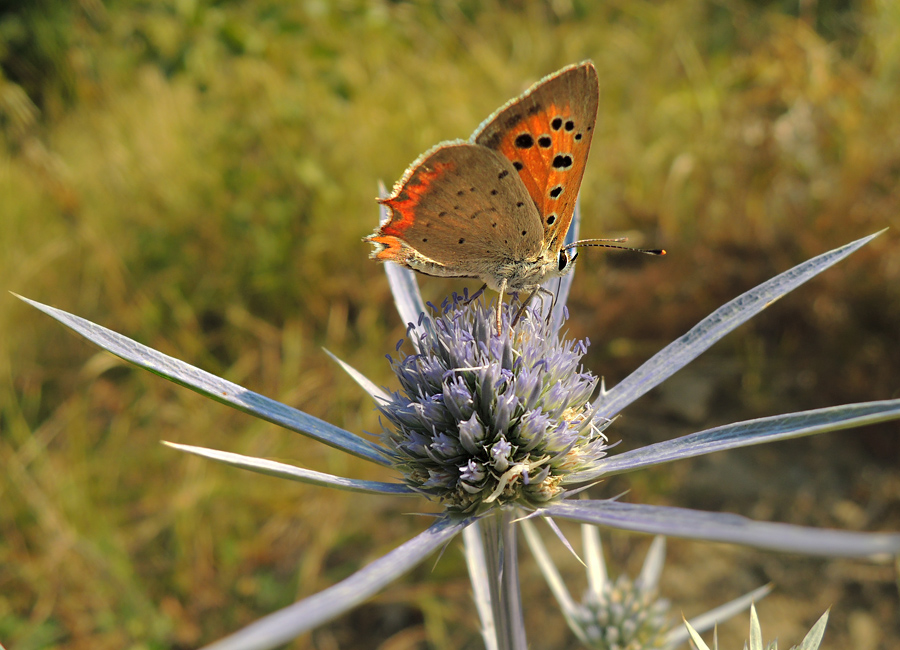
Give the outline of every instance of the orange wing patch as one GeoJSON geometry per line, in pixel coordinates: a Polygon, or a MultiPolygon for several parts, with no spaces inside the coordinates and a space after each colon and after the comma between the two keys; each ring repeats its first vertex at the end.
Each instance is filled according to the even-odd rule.
{"type": "Polygon", "coordinates": [[[471,137],[476,143],[497,151],[512,162],[539,212],[544,230],[544,241],[549,250],[559,251],[572,218],[591,143],[599,99],[599,82],[596,70],[589,61],[563,69],[541,80],[520,96],[504,105],[484,122],[471,137]]]}
{"type": "Polygon", "coordinates": [[[551,247],[556,244],[550,238],[570,222],[585,167],[593,124],[579,124],[570,107],[549,105],[540,112],[527,116],[507,131],[497,144],[498,151],[511,160],[539,211],[551,247]]]}
{"type": "Polygon", "coordinates": [[[391,261],[402,265],[407,262],[408,255],[410,250],[408,246],[404,246],[402,241],[398,237],[389,235],[379,236],[372,235],[365,239],[376,246],[376,250],[370,256],[381,261],[391,261]]]}
{"type": "MultiPolygon", "coordinates": [[[[391,217],[379,230],[379,235],[392,235],[403,239],[405,231],[413,224],[415,217],[415,211],[424,196],[432,186],[432,182],[452,169],[452,163],[437,163],[429,168],[412,166],[409,174],[398,182],[391,197],[384,199],[378,199],[378,202],[387,206],[391,209],[391,217]]],[[[378,252],[378,259],[394,259],[381,257],[382,253],[388,252],[392,246],[387,250],[378,252]]],[[[378,241],[377,238],[370,241],[378,241]]]]}

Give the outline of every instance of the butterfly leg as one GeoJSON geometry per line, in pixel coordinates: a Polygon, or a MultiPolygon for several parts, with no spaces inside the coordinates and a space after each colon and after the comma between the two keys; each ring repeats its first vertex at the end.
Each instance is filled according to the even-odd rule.
{"type": "Polygon", "coordinates": [[[504,294],[507,285],[507,281],[504,277],[501,281],[498,289],[499,293],[496,311],[496,324],[498,336],[502,336],[502,326],[501,311],[504,294]]]}
{"type": "MultiPolygon", "coordinates": [[[[548,290],[541,287],[540,291],[545,294],[550,295],[551,299],[550,308],[546,314],[546,323],[549,324],[552,318],[553,312],[557,302],[559,285],[557,283],[557,292],[553,292],[548,290]]],[[[543,307],[543,299],[542,301],[542,309],[543,307]]]]}
{"type": "Polygon", "coordinates": [[[547,312],[547,322],[549,323],[556,300],[556,295],[550,291],[542,287],[538,287],[531,293],[529,295],[521,306],[512,322],[512,326],[516,325],[524,313],[531,301],[536,295],[541,302],[541,311],[543,312],[545,308],[544,296],[549,295],[551,299],[550,308],[547,312]]]}
{"type": "MultiPolygon", "coordinates": [[[[514,327],[518,322],[524,313],[533,298],[541,290],[539,289],[530,293],[521,306],[517,312],[516,315],[511,324],[511,327],[514,327]]],[[[541,297],[542,303],[544,299],[541,297]]]]}
{"type": "Polygon", "coordinates": [[[475,292],[472,296],[465,300],[464,305],[467,306],[470,304],[483,294],[487,287],[486,283],[481,286],[479,290],[475,292]]]}

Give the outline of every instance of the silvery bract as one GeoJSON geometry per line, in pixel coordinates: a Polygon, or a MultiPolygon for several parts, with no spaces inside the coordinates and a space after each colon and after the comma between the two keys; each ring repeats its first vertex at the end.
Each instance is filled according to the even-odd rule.
{"type": "MultiPolygon", "coordinates": [[[[521,525],[527,542],[571,630],[584,646],[596,650],[673,650],[689,638],[689,629],[674,619],[670,602],[659,594],[659,583],[665,560],[665,538],[657,535],[651,544],[639,576],[633,580],[622,574],[613,579],[606,569],[598,527],[582,524],[581,529],[583,544],[581,556],[586,569],[587,587],[580,603],[572,597],[534,525],[528,520],[522,520],[521,525]]],[[[692,619],[690,628],[702,632],[746,609],[771,592],[771,586],[766,585],[692,619]]]]}
{"type": "MultiPolygon", "coordinates": [[[[826,611],[811,628],[799,646],[792,646],[790,650],[818,650],[825,632],[829,613],[826,611]]],[[[763,645],[761,628],[755,608],[751,606],[751,613],[749,643],[744,645],[744,650],[778,650],[778,640],[763,645]]],[[[689,623],[684,622],[693,642],[699,650],[719,650],[717,639],[715,639],[712,649],[705,643],[697,632],[689,623]]]]}
{"type": "MultiPolygon", "coordinates": [[[[766,549],[818,555],[868,557],[900,554],[900,534],[846,532],[755,521],[736,515],[631,503],[621,500],[572,498],[574,491],[603,477],[717,451],[850,428],[900,417],[900,400],[852,404],[725,425],[623,453],[608,455],[604,437],[614,416],[769,304],[869,242],[875,234],[808,260],[732,300],[646,362],[618,385],[593,395],[597,379],[578,364],[588,342],[570,342],[559,337],[571,275],[551,282],[559,298],[548,317],[532,312],[498,337],[490,309],[479,302],[466,307],[453,298],[438,309],[423,306],[412,272],[387,264],[386,268],[402,319],[409,324],[405,353],[391,363],[398,375],[399,391],[383,391],[350,367],[343,365],[376,402],[389,424],[376,443],[186,364],[79,317],[32,301],[28,302],[115,355],[221,402],[359,457],[403,472],[404,483],[381,483],[334,476],[263,459],[184,445],[171,446],[239,467],[292,480],[377,495],[424,496],[444,505],[444,512],[428,529],[338,584],[268,616],[208,647],[222,649],[272,648],[349,610],[419,563],[467,527],[470,567],[487,648],[526,648],[518,589],[515,523],[528,514],[645,533],[742,544],[766,549]]],[[[508,325],[511,312],[504,306],[500,316],[508,325]]]]}

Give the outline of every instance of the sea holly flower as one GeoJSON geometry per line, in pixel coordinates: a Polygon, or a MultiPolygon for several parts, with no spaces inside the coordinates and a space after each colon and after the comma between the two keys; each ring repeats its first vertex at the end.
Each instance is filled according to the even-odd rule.
{"type": "MultiPolygon", "coordinates": [[[[440,502],[448,512],[458,514],[481,514],[494,508],[517,504],[530,512],[567,494],[563,482],[570,473],[589,471],[606,453],[606,440],[600,433],[609,421],[597,422],[590,400],[599,380],[578,366],[586,348],[586,343],[562,339],[539,314],[519,319],[510,336],[499,337],[491,326],[493,309],[482,301],[469,304],[463,297],[454,296],[443,303],[440,317],[420,316],[419,325],[408,330],[414,353],[390,362],[402,388],[378,405],[390,424],[381,436],[409,487],[440,502]]],[[[515,301],[501,308],[502,324],[507,331],[519,307],[515,301]]]]}
{"type": "MultiPolygon", "coordinates": [[[[597,650],[673,650],[689,639],[687,628],[675,624],[670,615],[670,602],[659,595],[659,581],[665,561],[665,538],[657,535],[651,544],[639,576],[633,581],[623,574],[614,580],[610,577],[603,558],[602,545],[597,527],[582,524],[583,557],[587,578],[587,587],[581,603],[573,599],[534,525],[528,520],[522,520],[521,525],[527,542],[570,628],[584,646],[597,650]]],[[[694,629],[704,631],[744,610],[769,593],[771,587],[766,585],[691,620],[694,629]]]]}
{"type": "MultiPolygon", "coordinates": [[[[791,650],[818,650],[824,635],[829,613],[827,610],[812,627],[799,646],[792,646],[791,650]]],[[[744,650],[778,650],[777,640],[763,646],[762,636],[760,623],[754,606],[751,606],[751,613],[749,643],[744,645],[744,650]]],[[[685,625],[693,642],[699,650],[711,650],[690,623],[685,620],[685,625]]],[[[717,638],[714,638],[713,650],[719,650],[717,638]]]]}
{"type": "Polygon", "coordinates": [[[22,298],[119,357],[223,403],[403,474],[404,483],[363,481],[316,472],[273,461],[187,445],[169,446],[231,465],[292,480],[375,495],[424,496],[442,503],[444,511],[426,530],[343,581],[260,620],[211,646],[217,650],[272,648],[349,610],[409,570],[462,531],[487,648],[526,648],[517,574],[516,523],[527,514],[653,534],[744,544],[774,550],[833,556],[897,555],[900,551],[900,534],[847,532],[754,521],[737,515],[631,503],[615,499],[572,499],[573,493],[603,477],[716,451],[845,429],[900,417],[900,400],[860,403],[770,417],[722,426],[623,453],[609,454],[604,437],[614,417],[632,402],[666,379],[725,335],[782,296],[869,242],[874,234],[808,260],[732,300],[654,356],[616,386],[592,396],[597,380],[578,365],[588,343],[566,342],[558,334],[565,319],[565,302],[572,275],[554,281],[557,301],[538,301],[538,309],[510,328],[510,306],[500,306],[505,328],[498,336],[489,307],[449,300],[436,310],[424,306],[412,273],[389,264],[385,268],[413,351],[392,362],[401,390],[386,392],[346,364],[341,364],[373,398],[390,424],[376,443],[213,375],[72,314],[22,298]]]}

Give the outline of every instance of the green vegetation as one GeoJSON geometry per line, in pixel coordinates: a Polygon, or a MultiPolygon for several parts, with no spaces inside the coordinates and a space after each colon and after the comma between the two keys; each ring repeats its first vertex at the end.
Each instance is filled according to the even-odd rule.
{"type": "MultiPolygon", "coordinates": [[[[538,78],[568,63],[593,58],[601,77],[601,113],[582,192],[583,237],[630,235],[632,244],[666,247],[666,259],[584,251],[570,301],[572,332],[593,339],[588,364],[611,383],[725,300],[801,260],[900,221],[900,3],[884,0],[798,2],[744,0],[481,2],[290,2],[41,0],[0,6],[0,286],[91,319],[219,375],[354,431],[379,432],[377,414],[363,394],[319,349],[324,346],[382,384],[391,381],[384,356],[403,333],[382,274],[360,239],[376,225],[377,181],[394,182],[417,155],[438,141],[468,136],[491,111],[538,78]]],[[[374,500],[284,483],[186,457],[158,444],[161,439],[275,458],[332,473],[384,480],[371,467],[122,365],[8,295],[0,299],[0,644],[13,648],[194,648],[339,579],[425,527],[405,501],[374,500]]],[[[899,395],[900,251],[896,228],[714,350],[722,400],[739,418],[899,395]]],[[[461,555],[453,548],[368,605],[290,647],[480,647],[461,555]]],[[[860,616],[868,617],[887,649],[898,642],[897,597],[889,572],[786,594],[811,600],[783,636],[797,638],[827,606],[835,605],[823,648],[853,647],[860,616]]],[[[825,495],[803,482],[754,514],[787,521],[898,530],[900,489],[894,460],[892,484],[853,483],[825,495]]],[[[717,602],[759,584],[759,574],[787,583],[798,565],[820,580],[822,563],[712,547],[703,553],[683,551],[686,572],[715,553],[756,573],[717,602]]],[[[534,648],[564,648],[565,626],[533,569],[526,602],[534,648]]],[[[897,458],[896,424],[866,430],[869,456],[897,458]]],[[[634,491],[691,506],[674,492],[685,477],[657,475],[634,491]]],[[[623,419],[619,434],[667,436],[646,413],[623,419]]],[[[422,292],[435,303],[464,282],[425,279],[422,292]]],[[[848,455],[849,441],[816,445],[818,455],[848,455]]],[[[828,464],[821,475],[855,481],[863,474],[828,464]]],[[[685,602],[717,595],[681,581],[685,602]]],[[[789,444],[758,455],[791,462],[789,444]]]]}

